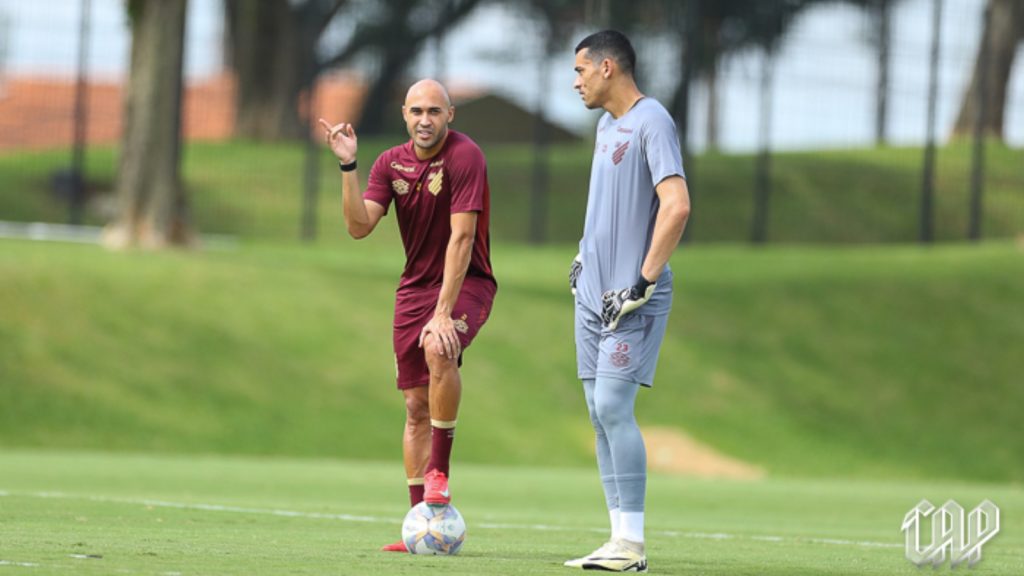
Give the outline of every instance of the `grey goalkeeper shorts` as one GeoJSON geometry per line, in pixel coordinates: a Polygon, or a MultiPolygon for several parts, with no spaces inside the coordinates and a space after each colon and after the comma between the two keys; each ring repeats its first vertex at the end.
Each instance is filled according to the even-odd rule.
{"type": "Polygon", "coordinates": [[[643,307],[622,317],[615,331],[611,332],[604,328],[599,314],[584,306],[577,299],[575,307],[575,337],[578,373],[580,379],[593,379],[599,377],[610,377],[635,382],[644,386],[652,386],[659,353],[667,326],[668,314],[644,315],[643,307]]]}

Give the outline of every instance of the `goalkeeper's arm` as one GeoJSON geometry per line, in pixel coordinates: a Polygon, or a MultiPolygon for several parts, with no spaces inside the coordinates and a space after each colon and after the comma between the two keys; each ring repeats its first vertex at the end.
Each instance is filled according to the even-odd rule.
{"type": "Polygon", "coordinates": [[[661,181],[656,188],[660,202],[652,238],[652,243],[641,269],[641,275],[634,286],[618,290],[610,290],[604,293],[602,299],[602,321],[608,329],[614,331],[622,317],[644,305],[654,293],[657,280],[668,261],[683,232],[689,213],[689,198],[685,182],[681,177],[673,176],[661,181]]]}
{"type": "Polygon", "coordinates": [[[655,188],[660,203],[652,236],[652,242],[641,269],[642,278],[650,282],[656,282],[680,240],[690,213],[690,201],[686,182],[681,176],[670,176],[659,183],[655,188]]]}

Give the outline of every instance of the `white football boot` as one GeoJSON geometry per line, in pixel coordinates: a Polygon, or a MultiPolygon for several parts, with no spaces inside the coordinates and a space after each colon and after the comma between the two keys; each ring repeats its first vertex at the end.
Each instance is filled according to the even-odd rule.
{"type": "Polygon", "coordinates": [[[643,543],[633,542],[619,538],[610,542],[607,548],[603,547],[597,551],[591,556],[584,558],[580,566],[584,570],[594,570],[616,572],[646,573],[648,566],[643,543]]]}
{"type": "Polygon", "coordinates": [[[565,567],[582,568],[582,565],[594,558],[601,557],[613,550],[614,547],[613,540],[605,543],[600,547],[591,553],[585,556],[563,562],[565,567]]]}

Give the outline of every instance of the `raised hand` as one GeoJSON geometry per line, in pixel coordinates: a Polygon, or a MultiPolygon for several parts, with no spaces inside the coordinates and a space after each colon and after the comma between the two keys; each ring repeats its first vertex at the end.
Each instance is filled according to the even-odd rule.
{"type": "Polygon", "coordinates": [[[342,164],[349,164],[355,161],[357,149],[357,138],[353,125],[348,123],[341,123],[332,125],[320,117],[319,123],[325,131],[326,143],[342,164]]]}

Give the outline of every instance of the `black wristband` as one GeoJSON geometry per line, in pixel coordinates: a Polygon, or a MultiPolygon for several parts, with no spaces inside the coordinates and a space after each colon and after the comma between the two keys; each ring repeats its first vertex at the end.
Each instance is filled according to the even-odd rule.
{"type": "Polygon", "coordinates": [[[635,287],[642,295],[647,289],[647,288],[655,283],[648,280],[641,274],[635,286],[635,287]]]}
{"type": "Polygon", "coordinates": [[[347,172],[354,171],[357,167],[357,162],[355,159],[350,163],[344,164],[339,161],[339,168],[341,172],[347,172]]]}

